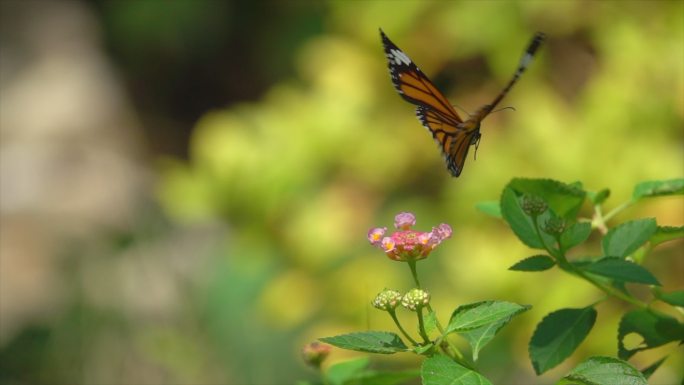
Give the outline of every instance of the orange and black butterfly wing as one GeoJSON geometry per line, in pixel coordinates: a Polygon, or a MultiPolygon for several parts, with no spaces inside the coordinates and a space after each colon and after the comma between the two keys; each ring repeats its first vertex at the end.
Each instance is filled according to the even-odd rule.
{"type": "Polygon", "coordinates": [[[479,129],[468,131],[464,129],[460,125],[463,121],[445,97],[402,50],[397,47],[381,30],[381,36],[393,84],[398,93],[407,101],[418,106],[416,110],[416,115],[421,122],[430,132],[439,145],[450,172],[453,176],[459,176],[462,170],[469,147],[479,139],[479,129]]]}
{"type": "Polygon", "coordinates": [[[434,139],[439,145],[446,162],[448,169],[453,176],[458,177],[461,173],[471,144],[476,144],[480,137],[479,129],[468,131],[462,128],[457,125],[453,125],[446,121],[439,113],[432,109],[420,105],[416,110],[416,115],[421,122],[431,133],[434,139]]]}
{"type": "Polygon", "coordinates": [[[404,52],[400,49],[380,30],[383,45],[386,56],[388,60],[388,65],[393,85],[399,94],[408,102],[434,110],[443,118],[454,124],[462,122],[459,116],[446,98],[422,72],[404,52]]]}

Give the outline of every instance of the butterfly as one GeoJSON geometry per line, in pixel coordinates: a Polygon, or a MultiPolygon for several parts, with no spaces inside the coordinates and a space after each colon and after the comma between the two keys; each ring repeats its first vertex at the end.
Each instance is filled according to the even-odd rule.
{"type": "Polygon", "coordinates": [[[407,55],[392,42],[380,28],[381,39],[384,48],[393,85],[402,98],[411,103],[417,105],[416,115],[420,121],[430,132],[439,145],[446,162],[448,169],[452,176],[457,177],[461,174],[470,145],[478,145],[481,137],[480,130],[480,124],[485,117],[490,114],[518,80],[529,64],[545,38],[543,33],[537,32],[532,39],[519,63],[518,68],[509,82],[492,102],[483,106],[464,121],[445,97],[407,55]]]}

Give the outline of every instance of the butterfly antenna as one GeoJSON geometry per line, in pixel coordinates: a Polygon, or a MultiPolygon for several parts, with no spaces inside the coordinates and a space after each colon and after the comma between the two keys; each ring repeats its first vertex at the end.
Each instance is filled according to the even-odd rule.
{"type": "Polygon", "coordinates": [[[517,111],[514,107],[510,106],[506,106],[508,107],[504,107],[491,112],[492,114],[498,112],[505,110],[510,109],[514,111],[517,111]]]}
{"type": "Polygon", "coordinates": [[[464,113],[469,116],[471,116],[471,115],[467,110],[460,106],[456,104],[452,104],[452,106],[456,107],[464,113]]]}

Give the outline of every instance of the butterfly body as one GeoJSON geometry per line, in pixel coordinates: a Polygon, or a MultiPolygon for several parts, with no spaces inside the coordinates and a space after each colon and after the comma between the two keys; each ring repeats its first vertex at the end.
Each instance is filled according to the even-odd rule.
{"type": "Polygon", "coordinates": [[[400,49],[380,30],[381,38],[386,55],[393,85],[402,98],[411,103],[417,105],[416,115],[423,125],[431,134],[440,147],[450,173],[456,177],[460,175],[470,146],[478,144],[481,137],[480,126],[483,119],[490,114],[517,81],[528,65],[544,38],[543,34],[537,33],[528,47],[513,77],[492,103],[482,106],[464,121],[445,97],[402,50],[400,49]]]}

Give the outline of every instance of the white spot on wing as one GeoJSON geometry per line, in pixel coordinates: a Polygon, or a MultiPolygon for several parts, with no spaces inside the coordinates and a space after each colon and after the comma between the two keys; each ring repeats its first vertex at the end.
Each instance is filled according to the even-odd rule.
{"type": "Polygon", "coordinates": [[[407,65],[411,64],[411,61],[407,55],[403,52],[397,49],[392,49],[391,52],[396,65],[403,64],[407,65]]]}
{"type": "Polygon", "coordinates": [[[531,61],[533,57],[533,55],[526,53],[523,57],[520,62],[520,67],[524,68],[528,66],[531,61]]]}

